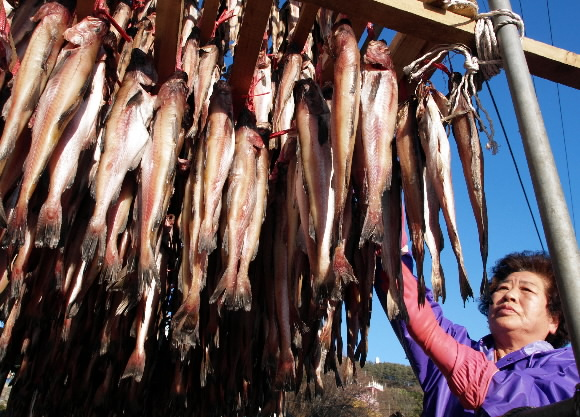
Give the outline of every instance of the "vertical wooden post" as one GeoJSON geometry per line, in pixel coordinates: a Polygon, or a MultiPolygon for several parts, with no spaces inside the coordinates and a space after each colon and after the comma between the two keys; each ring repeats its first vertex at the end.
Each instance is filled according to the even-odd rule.
{"type": "Polygon", "coordinates": [[[76,9],[77,22],[78,21],[80,21],[88,16],[93,14],[94,4],[94,0],[77,0],[76,9]]]}
{"type": "Polygon", "coordinates": [[[200,34],[200,45],[203,46],[207,44],[211,38],[211,34],[212,34],[217,17],[217,13],[219,8],[220,2],[219,0],[205,0],[203,6],[201,20],[199,24],[200,34]]]}
{"type": "Polygon", "coordinates": [[[157,3],[155,36],[154,45],[154,60],[158,75],[159,84],[164,83],[175,70],[178,46],[183,14],[183,0],[162,0],[157,3]]]}
{"type": "Polygon", "coordinates": [[[234,113],[236,118],[239,113],[242,109],[250,86],[256,64],[262,44],[264,33],[267,27],[269,17],[271,8],[271,0],[247,0],[246,7],[242,24],[239,34],[239,40],[235,50],[235,56],[229,81],[232,90],[234,113]]]}

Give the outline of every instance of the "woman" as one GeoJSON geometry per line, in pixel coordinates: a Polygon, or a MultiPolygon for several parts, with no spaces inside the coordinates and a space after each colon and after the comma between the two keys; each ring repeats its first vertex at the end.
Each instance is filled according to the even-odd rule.
{"type": "MultiPolygon", "coordinates": [[[[434,302],[429,291],[425,307],[418,307],[416,278],[411,273],[412,263],[409,254],[403,255],[404,297],[410,318],[408,323],[395,319],[391,323],[424,390],[424,416],[500,416],[515,408],[527,406],[536,407],[546,405],[572,397],[579,379],[573,353],[570,347],[562,347],[569,342],[550,258],[542,253],[523,252],[510,254],[498,261],[492,270],[493,277],[489,287],[489,293],[480,299],[480,309],[488,318],[491,334],[478,341],[471,340],[464,327],[454,324],[443,317],[441,307],[434,302]]],[[[374,286],[385,310],[388,279],[381,273],[374,286]]]]}

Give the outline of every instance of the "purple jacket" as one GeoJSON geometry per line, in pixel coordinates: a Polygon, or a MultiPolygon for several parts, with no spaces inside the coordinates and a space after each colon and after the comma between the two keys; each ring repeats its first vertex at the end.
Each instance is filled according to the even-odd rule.
{"type": "MultiPolygon", "coordinates": [[[[424,391],[423,417],[490,416],[500,416],[515,408],[524,406],[539,407],[570,398],[574,395],[576,385],[580,382],[573,352],[570,347],[555,349],[547,342],[543,341],[531,343],[520,350],[507,355],[495,363],[500,370],[493,377],[482,408],[476,411],[463,409],[457,398],[451,393],[445,378],[434,364],[408,334],[405,323],[399,320],[392,320],[391,324],[404,349],[412,367],[424,391]]],[[[444,317],[440,305],[433,301],[431,292],[427,289],[427,298],[441,327],[457,341],[484,353],[490,360],[494,359],[494,346],[491,334],[478,341],[472,340],[464,327],[455,324],[444,317]]],[[[378,284],[374,286],[383,308],[386,312],[386,296],[378,284]]],[[[403,259],[408,265],[413,261],[403,259]]]]}

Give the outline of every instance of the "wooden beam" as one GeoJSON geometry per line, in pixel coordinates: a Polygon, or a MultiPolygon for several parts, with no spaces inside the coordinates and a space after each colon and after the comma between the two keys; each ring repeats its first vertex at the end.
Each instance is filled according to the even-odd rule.
{"type": "MultiPolygon", "coordinates": [[[[420,1],[404,0],[304,0],[308,2],[326,8],[342,12],[370,22],[382,25],[387,28],[438,44],[462,43],[475,50],[474,32],[475,23],[463,16],[430,6],[420,1]]],[[[575,88],[580,90],[580,55],[530,39],[524,37],[523,46],[530,72],[534,75],[575,88]]]]}
{"type": "Polygon", "coordinates": [[[580,90],[580,55],[575,53],[524,37],[522,44],[528,65],[532,74],[542,78],[575,88],[580,90]]]}
{"type": "Polygon", "coordinates": [[[429,48],[432,44],[425,40],[398,32],[394,37],[389,46],[398,81],[402,80],[404,75],[403,72],[403,67],[416,59],[429,48]]]}
{"type": "Polygon", "coordinates": [[[76,12],[77,20],[79,23],[80,21],[88,16],[93,14],[93,10],[95,5],[95,1],[93,0],[77,0],[75,14],[76,12]]]}
{"type": "Polygon", "coordinates": [[[174,73],[176,66],[176,60],[182,22],[184,0],[164,0],[157,3],[156,14],[156,26],[154,42],[154,59],[155,65],[158,75],[158,84],[160,85],[164,82],[174,73]]]}
{"type": "Polygon", "coordinates": [[[243,108],[249,89],[267,25],[270,14],[272,0],[247,0],[243,20],[239,34],[239,40],[234,52],[234,58],[229,83],[232,89],[232,94],[235,118],[243,108]]]}
{"type": "MultiPolygon", "coordinates": [[[[207,44],[211,38],[215,23],[217,19],[217,14],[220,4],[220,0],[204,0],[202,14],[201,19],[199,24],[200,34],[200,45],[203,46],[207,44]]],[[[163,0],[159,3],[162,3],[166,0],[163,0]]]]}
{"type": "Polygon", "coordinates": [[[292,45],[300,51],[304,48],[306,42],[315,22],[319,7],[313,4],[309,3],[304,3],[301,8],[300,16],[296,27],[294,30],[292,38],[290,44],[292,45]]]}

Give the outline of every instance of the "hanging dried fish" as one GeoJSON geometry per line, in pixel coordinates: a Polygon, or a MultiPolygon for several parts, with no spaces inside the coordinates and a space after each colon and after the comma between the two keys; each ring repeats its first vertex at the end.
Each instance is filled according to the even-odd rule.
{"type": "Polygon", "coordinates": [[[426,156],[426,172],[436,193],[446,221],[448,232],[452,247],[457,258],[461,295],[464,301],[469,297],[474,297],[468,281],[458,235],[455,216],[455,206],[451,178],[451,167],[449,141],[441,120],[442,116],[432,96],[433,92],[431,87],[424,86],[419,98],[419,105],[417,109],[417,114],[419,133],[423,150],[426,156]]]}

